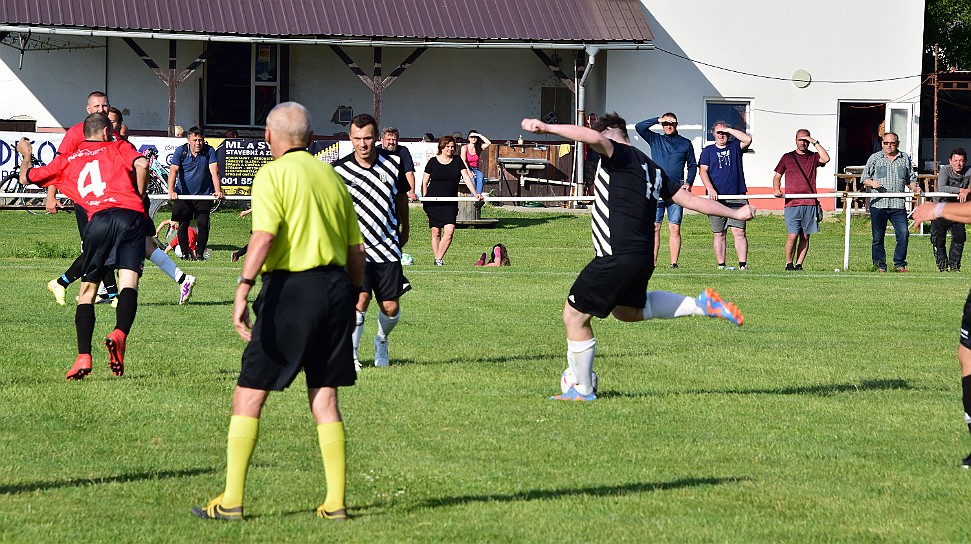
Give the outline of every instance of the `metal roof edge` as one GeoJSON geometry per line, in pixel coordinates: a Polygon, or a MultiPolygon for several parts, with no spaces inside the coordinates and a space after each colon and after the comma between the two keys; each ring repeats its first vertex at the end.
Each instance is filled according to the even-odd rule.
{"type": "Polygon", "coordinates": [[[18,25],[0,25],[0,32],[32,33],[58,35],[97,37],[157,39],[195,41],[250,43],[268,43],[298,45],[335,45],[377,47],[477,48],[486,49],[553,49],[652,50],[656,46],[650,41],[530,41],[505,39],[479,40],[416,39],[412,38],[387,39],[323,36],[285,37],[252,35],[130,30],[75,27],[18,25]]]}

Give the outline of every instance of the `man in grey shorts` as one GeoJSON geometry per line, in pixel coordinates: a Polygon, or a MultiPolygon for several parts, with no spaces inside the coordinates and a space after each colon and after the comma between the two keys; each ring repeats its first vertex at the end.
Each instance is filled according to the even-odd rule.
{"type": "MultiPolygon", "coordinates": [[[[746,152],[752,142],[752,137],[743,131],[732,128],[724,121],[717,121],[712,128],[715,143],[703,148],[699,162],[699,175],[711,200],[719,200],[719,194],[742,195],[747,192],[742,164],[742,154],[746,152]]],[[[727,227],[731,227],[740,270],[747,270],[747,239],[745,233],[745,222],[709,215],[713,233],[713,249],[719,269],[725,269],[726,237],[727,227]]],[[[723,200],[721,204],[734,209],[747,205],[747,200],[723,200]]]]}
{"type": "MultiPolygon", "coordinates": [[[[781,186],[781,180],[785,175],[785,190],[791,194],[816,194],[816,170],[828,163],[830,158],[826,150],[812,137],[808,129],[799,129],[796,134],[796,149],[783,155],[776,167],[773,183],[775,197],[784,197],[784,192],[781,186]],[[809,145],[813,145],[817,151],[808,151],[809,145]]],[[[786,271],[801,271],[808,251],[810,235],[817,233],[819,220],[818,200],[814,198],[786,198],[784,212],[788,235],[785,246],[786,271]]]]}

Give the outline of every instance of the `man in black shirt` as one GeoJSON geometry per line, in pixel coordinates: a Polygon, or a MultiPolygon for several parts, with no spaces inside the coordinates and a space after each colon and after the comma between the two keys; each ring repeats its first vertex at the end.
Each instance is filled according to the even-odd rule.
{"type": "Polygon", "coordinates": [[[593,362],[596,342],[591,325],[591,317],[604,318],[612,314],[621,321],[632,322],[655,318],[672,318],[696,315],[723,318],[740,326],[745,318],[734,304],[722,300],[713,289],[707,289],[696,298],[660,291],[645,291],[653,270],[654,223],[658,199],[664,199],[698,212],[746,221],[754,217],[756,209],[748,204],[733,210],[715,201],[695,196],[682,188],[678,181],[669,179],[645,154],[630,145],[626,121],[615,114],[600,117],[592,129],[574,125],[548,124],[536,119],[523,119],[522,129],[539,134],[553,134],[588,145],[601,156],[595,180],[595,199],[592,215],[593,239],[596,257],[580,272],[565,303],[563,317],[567,332],[569,369],[576,381],[562,394],[550,398],[560,400],[591,401],[596,399],[593,381],[593,362]]]}

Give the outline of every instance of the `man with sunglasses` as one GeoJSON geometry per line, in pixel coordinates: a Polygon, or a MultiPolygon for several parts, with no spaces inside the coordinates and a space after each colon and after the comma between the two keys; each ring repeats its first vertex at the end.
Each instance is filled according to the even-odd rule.
{"type": "MultiPolygon", "coordinates": [[[[690,191],[697,172],[697,163],[691,141],[679,134],[677,130],[678,122],[677,116],[672,112],[668,112],[659,117],[651,118],[637,123],[634,130],[649,144],[652,159],[671,180],[678,181],[683,188],[690,191]],[[662,134],[648,130],[659,122],[662,127],[662,134]]],[[[683,211],[681,206],[671,201],[659,200],[655,220],[654,245],[654,263],[656,267],[660,241],[660,226],[667,209],[669,225],[669,244],[671,268],[677,268],[681,245],[680,225],[683,211]]]]}
{"type": "MultiPolygon", "coordinates": [[[[863,185],[875,193],[902,193],[907,184],[915,194],[919,192],[916,176],[909,156],[899,150],[899,136],[893,132],[886,132],[881,141],[882,150],[870,156],[861,175],[863,185]]],[[[872,262],[879,272],[887,272],[886,253],[884,243],[888,221],[893,225],[896,241],[893,261],[896,272],[907,273],[906,262],[909,233],[904,197],[875,197],[870,199],[869,207],[872,233],[872,262]]]]}

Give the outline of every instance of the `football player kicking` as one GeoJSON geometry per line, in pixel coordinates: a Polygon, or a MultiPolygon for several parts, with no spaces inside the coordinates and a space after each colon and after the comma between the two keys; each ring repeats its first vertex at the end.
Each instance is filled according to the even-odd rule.
{"type": "Polygon", "coordinates": [[[94,302],[99,282],[108,270],[117,268],[119,290],[115,329],[104,339],[109,355],[109,366],[116,376],[123,375],[126,341],[136,315],[138,283],[145,255],[145,233],[148,220],[142,200],[148,179],[148,161],[127,142],[112,140],[111,124],[105,113],[90,113],[83,122],[84,140],[73,153],[58,156],[47,166],[31,168],[32,147],[28,139],[22,138],[16,145],[22,157],[19,183],[26,185],[32,183],[42,187],[55,186],[85,211],[89,220],[85,229],[83,243],[84,249],[80,291],[75,320],[77,332],[78,357],[65,377],[69,380],[83,379],[92,369],[92,340],[95,322],[94,302]]]}
{"type": "Polygon", "coordinates": [[[553,134],[588,145],[601,156],[595,179],[596,195],[592,216],[595,257],[581,272],[570,291],[564,307],[563,318],[567,334],[567,362],[578,382],[563,394],[550,397],[557,400],[590,401],[597,399],[593,387],[593,364],[596,342],[591,325],[592,315],[602,319],[612,314],[621,321],[634,322],[656,318],[672,318],[696,315],[722,318],[741,326],[745,318],[734,304],[723,301],[713,289],[707,289],[696,298],[662,291],[645,291],[654,269],[653,249],[655,212],[658,200],[663,199],[705,214],[722,216],[745,221],[754,217],[756,210],[750,204],[734,210],[715,201],[695,196],[683,189],[676,180],[671,180],[644,154],[630,145],[626,121],[613,113],[600,118],[593,129],[572,125],[548,124],[536,119],[524,119],[521,125],[524,130],[539,134],[553,134]]]}

